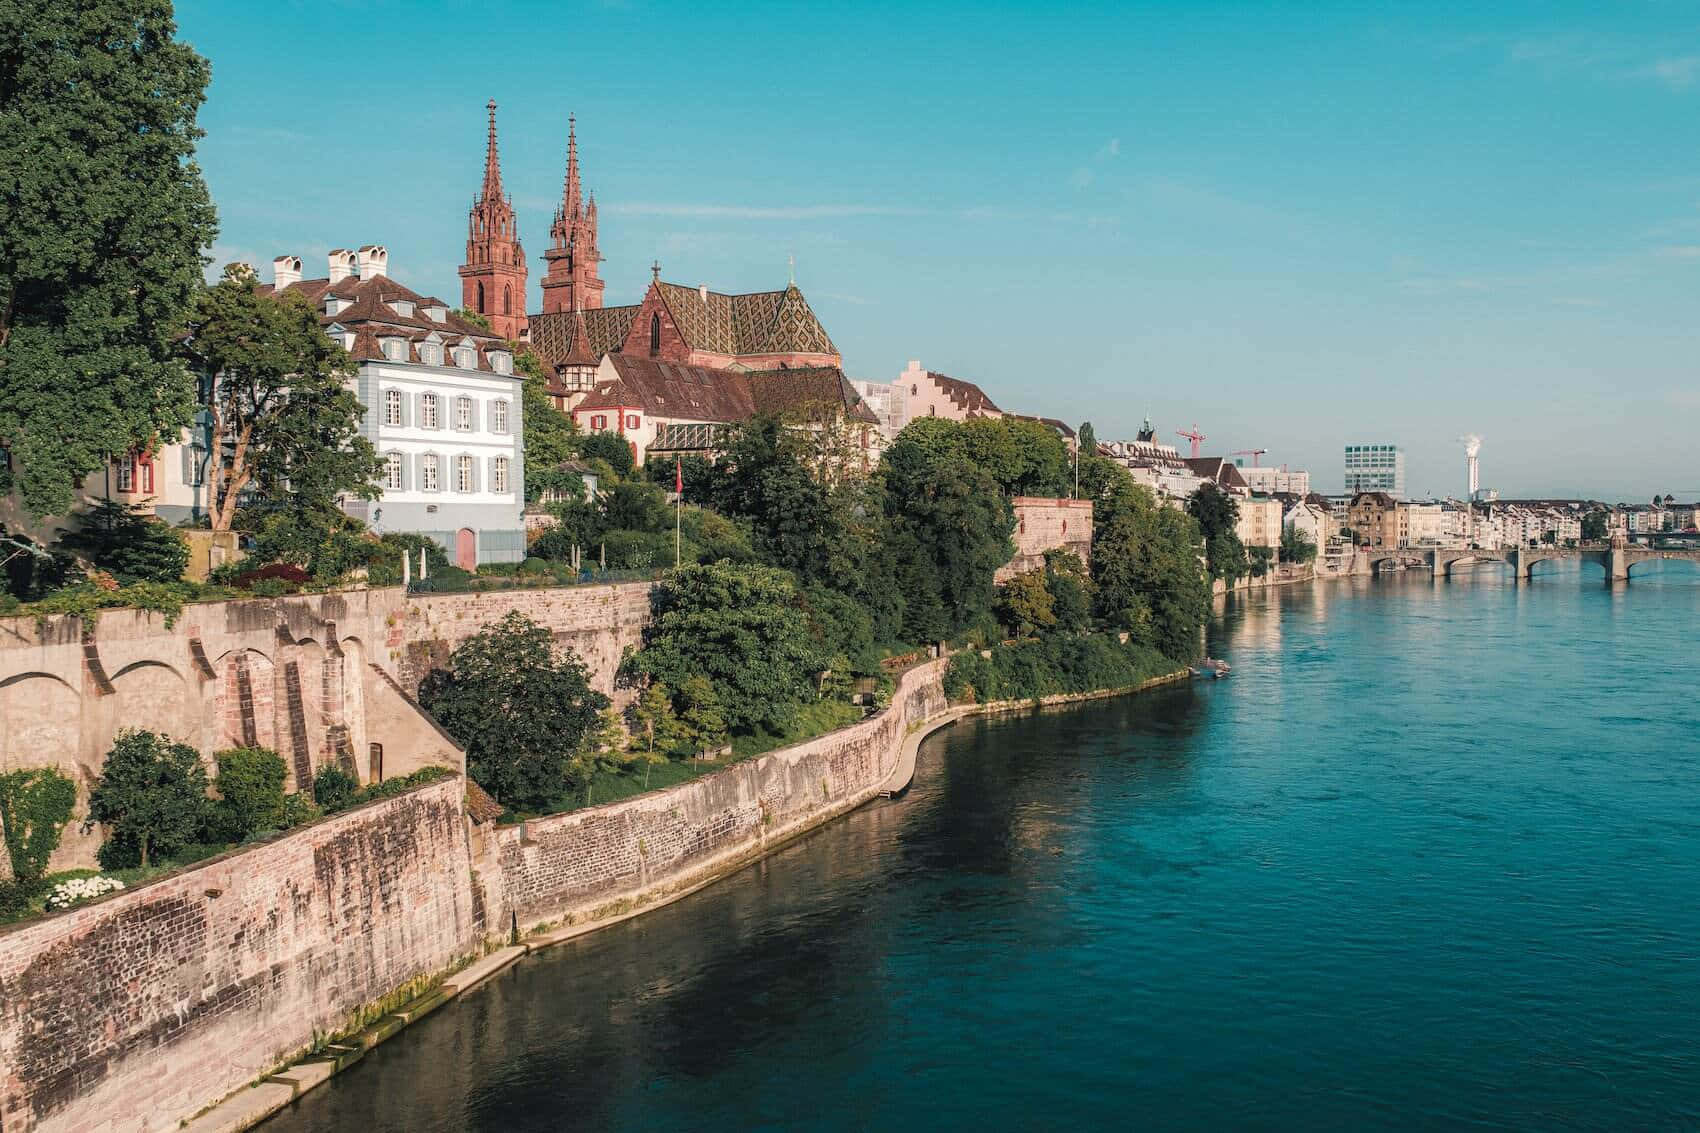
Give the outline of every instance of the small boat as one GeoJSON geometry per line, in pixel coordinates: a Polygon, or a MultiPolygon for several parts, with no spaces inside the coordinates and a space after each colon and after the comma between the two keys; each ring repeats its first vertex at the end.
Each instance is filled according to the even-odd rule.
{"type": "Polygon", "coordinates": [[[1207,657],[1196,666],[1191,667],[1192,676],[1209,679],[1221,679],[1231,674],[1231,666],[1225,661],[1207,657]]]}

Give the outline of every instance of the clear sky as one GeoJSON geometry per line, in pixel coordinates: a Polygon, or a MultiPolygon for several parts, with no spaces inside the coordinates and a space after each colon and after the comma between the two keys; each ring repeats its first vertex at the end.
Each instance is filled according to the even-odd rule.
{"type": "Polygon", "coordinates": [[[329,247],[386,244],[397,279],[456,302],[468,204],[480,181],[486,100],[498,100],[504,181],[519,211],[536,310],[548,219],[561,187],[568,111],[577,113],[584,180],[598,195],[608,303],[636,302],[657,258],[668,280],[736,291],[784,286],[787,256],[854,376],[891,380],[909,360],[980,383],[1003,408],[1094,423],[1101,438],[1129,436],[1147,412],[1165,435],[1197,422],[1210,452],[1267,447],[1266,461],[1310,468],[1318,490],[1339,490],[1344,443],[1404,444],[1412,493],[1463,492],[1462,433],[1482,435],[1482,483],[1505,494],[1700,495],[1700,4],[1683,3],[959,5],[616,3],[247,3],[181,0],[180,32],[213,62],[201,157],[222,217],[217,263],[298,253],[321,272],[329,247]]]}

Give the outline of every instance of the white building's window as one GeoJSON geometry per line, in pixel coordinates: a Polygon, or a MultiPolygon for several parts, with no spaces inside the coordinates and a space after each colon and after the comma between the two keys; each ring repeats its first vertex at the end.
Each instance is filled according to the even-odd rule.
{"type": "Polygon", "coordinates": [[[421,460],[421,478],[420,489],[424,491],[437,491],[439,484],[439,457],[434,454],[425,454],[421,460]]]}
{"type": "Polygon", "coordinates": [[[117,492],[130,493],[135,491],[135,475],[136,463],[134,455],[130,454],[119,458],[117,462],[117,492]]]}
{"type": "Polygon", "coordinates": [[[506,494],[508,490],[508,473],[509,463],[507,457],[497,457],[493,460],[490,490],[497,494],[506,494]]]}
{"type": "Polygon", "coordinates": [[[473,427],[473,402],[471,398],[466,396],[461,396],[456,399],[455,408],[455,429],[462,431],[471,431],[473,427]]]}
{"type": "Polygon", "coordinates": [[[385,488],[392,490],[400,490],[403,484],[403,456],[397,452],[391,452],[386,455],[386,471],[385,488]]]}
{"type": "Polygon", "coordinates": [[[498,434],[507,434],[509,430],[508,419],[508,403],[503,400],[498,400],[492,403],[492,431],[498,434]]]}
{"type": "Polygon", "coordinates": [[[385,358],[391,361],[401,361],[405,360],[406,343],[402,340],[397,338],[385,338],[382,345],[385,358]]]}
{"type": "Polygon", "coordinates": [[[461,368],[470,369],[476,369],[476,353],[471,347],[458,347],[454,352],[456,365],[461,368]]]}
{"type": "Polygon", "coordinates": [[[456,476],[456,491],[464,493],[469,493],[473,491],[473,458],[469,455],[461,455],[457,457],[456,476]]]}
{"type": "Polygon", "coordinates": [[[437,395],[433,393],[426,393],[421,397],[420,414],[420,427],[430,429],[438,428],[439,424],[437,395]]]}
{"type": "Polygon", "coordinates": [[[384,390],[384,422],[386,426],[399,427],[402,423],[402,392],[395,389],[384,390]]]}
{"type": "Polygon", "coordinates": [[[422,363],[429,365],[442,365],[442,346],[435,344],[426,343],[419,346],[419,352],[422,363]]]}
{"type": "Polygon", "coordinates": [[[504,352],[490,352],[488,356],[495,371],[500,374],[510,374],[512,370],[512,356],[504,352]]]}

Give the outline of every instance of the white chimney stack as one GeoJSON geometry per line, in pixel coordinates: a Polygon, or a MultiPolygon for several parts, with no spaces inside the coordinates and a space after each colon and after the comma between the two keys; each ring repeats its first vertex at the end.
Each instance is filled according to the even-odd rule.
{"type": "Polygon", "coordinates": [[[699,299],[706,305],[709,293],[709,289],[707,283],[699,284],[699,299]]]}
{"type": "Polygon", "coordinates": [[[298,256],[284,255],[275,258],[273,262],[274,286],[276,290],[280,291],[302,280],[303,262],[298,256]]]}
{"type": "Polygon", "coordinates": [[[355,253],[346,249],[336,249],[329,252],[328,257],[328,277],[331,284],[337,283],[355,273],[356,258],[355,253]]]}
{"type": "Polygon", "coordinates": [[[368,280],[379,275],[387,275],[387,250],[384,246],[367,245],[360,248],[357,253],[358,273],[361,280],[368,280]]]}

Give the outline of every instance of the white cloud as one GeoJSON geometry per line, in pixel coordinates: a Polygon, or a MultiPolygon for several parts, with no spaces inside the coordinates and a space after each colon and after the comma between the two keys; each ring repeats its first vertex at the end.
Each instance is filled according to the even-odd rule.
{"type": "Polygon", "coordinates": [[[850,204],[835,204],[788,206],[754,206],[702,203],[635,202],[602,206],[604,211],[622,215],[767,221],[857,217],[909,217],[929,215],[931,210],[901,206],[850,204]]]}
{"type": "Polygon", "coordinates": [[[1700,245],[1686,244],[1668,245],[1656,249],[1655,254],[1663,258],[1672,258],[1683,259],[1700,258],[1700,245]]]}
{"type": "Polygon", "coordinates": [[[1700,78],[1700,54],[1686,56],[1662,58],[1635,70],[1636,77],[1652,78],[1673,90],[1686,90],[1700,78]]]}

